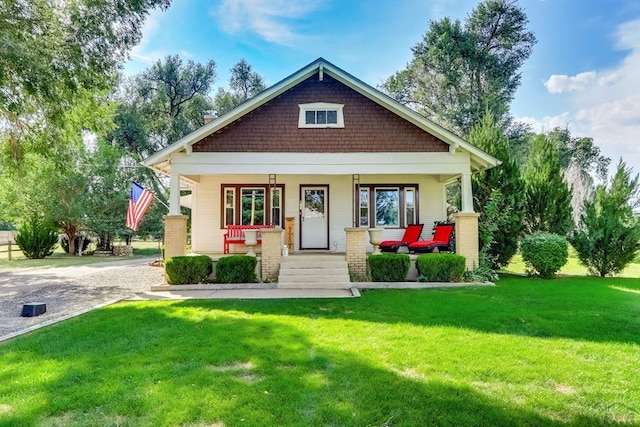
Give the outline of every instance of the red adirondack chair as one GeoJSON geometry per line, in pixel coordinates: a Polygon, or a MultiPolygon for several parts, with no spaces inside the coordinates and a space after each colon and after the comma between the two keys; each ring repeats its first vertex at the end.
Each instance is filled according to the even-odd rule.
{"type": "Polygon", "coordinates": [[[448,251],[452,235],[454,228],[454,224],[437,224],[432,239],[427,241],[419,241],[409,244],[408,247],[410,252],[425,253],[433,252],[436,248],[440,251],[448,251]]]}

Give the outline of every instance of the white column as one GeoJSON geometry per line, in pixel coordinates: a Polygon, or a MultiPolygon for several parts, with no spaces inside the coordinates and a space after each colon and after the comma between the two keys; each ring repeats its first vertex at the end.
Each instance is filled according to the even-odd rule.
{"type": "Polygon", "coordinates": [[[169,215],[180,215],[180,183],[179,174],[172,170],[170,176],[170,187],[169,210],[169,215]]]}
{"type": "Polygon", "coordinates": [[[467,212],[469,213],[474,212],[473,203],[473,199],[471,179],[471,173],[463,173],[461,183],[462,208],[462,212],[467,212]]]}

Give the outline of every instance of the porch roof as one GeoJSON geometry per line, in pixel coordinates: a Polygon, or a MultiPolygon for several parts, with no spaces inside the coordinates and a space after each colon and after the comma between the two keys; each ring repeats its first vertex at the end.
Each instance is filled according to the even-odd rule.
{"type": "Polygon", "coordinates": [[[245,102],[226,114],[214,120],[144,160],[141,164],[168,175],[171,171],[172,156],[182,152],[187,156],[192,156],[192,145],[235,121],[317,73],[324,73],[423,130],[433,135],[449,145],[451,153],[463,153],[468,155],[469,167],[472,172],[488,169],[499,165],[500,161],[456,135],[405,106],[322,58],[315,61],[245,102]]]}

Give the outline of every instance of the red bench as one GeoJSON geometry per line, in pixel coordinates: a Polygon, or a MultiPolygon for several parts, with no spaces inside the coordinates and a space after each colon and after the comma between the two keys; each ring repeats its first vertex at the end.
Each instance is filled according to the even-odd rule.
{"type": "MultiPolygon", "coordinates": [[[[250,230],[255,229],[260,230],[264,228],[274,228],[273,224],[268,225],[227,225],[227,233],[224,234],[224,254],[228,254],[230,244],[244,244],[245,242],[244,230],[250,230]]],[[[261,245],[261,234],[259,231],[257,234],[257,243],[261,245]]]]}

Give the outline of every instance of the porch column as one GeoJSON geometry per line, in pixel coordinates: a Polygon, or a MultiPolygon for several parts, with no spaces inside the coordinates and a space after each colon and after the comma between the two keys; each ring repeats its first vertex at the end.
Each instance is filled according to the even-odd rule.
{"type": "Polygon", "coordinates": [[[367,276],[366,271],[366,245],[367,241],[366,236],[367,228],[350,227],[345,229],[346,235],[346,255],[349,271],[352,274],[360,281],[366,281],[367,276]]]}
{"type": "Polygon", "coordinates": [[[164,225],[164,257],[165,259],[173,257],[186,255],[187,231],[187,215],[163,215],[164,225]]]}
{"type": "Polygon", "coordinates": [[[466,268],[469,270],[478,266],[479,257],[478,222],[479,213],[469,212],[461,212],[456,214],[455,215],[455,229],[456,253],[465,257],[466,259],[466,268]]]}
{"type": "Polygon", "coordinates": [[[471,179],[471,173],[462,173],[461,184],[462,208],[462,212],[474,212],[473,203],[473,199],[471,179]]]}
{"type": "Polygon", "coordinates": [[[282,245],[282,228],[278,227],[276,228],[265,228],[261,229],[262,241],[261,261],[262,265],[261,273],[262,281],[266,281],[277,280],[279,273],[280,264],[282,260],[282,255],[281,251],[282,245]]]}
{"type": "Polygon", "coordinates": [[[172,170],[170,176],[170,186],[169,209],[169,215],[180,215],[180,181],[179,174],[172,170]]]}

